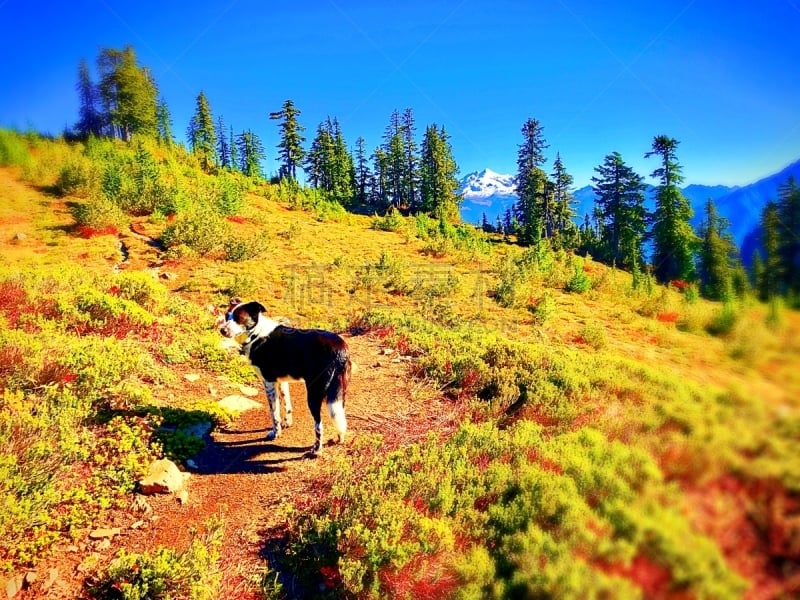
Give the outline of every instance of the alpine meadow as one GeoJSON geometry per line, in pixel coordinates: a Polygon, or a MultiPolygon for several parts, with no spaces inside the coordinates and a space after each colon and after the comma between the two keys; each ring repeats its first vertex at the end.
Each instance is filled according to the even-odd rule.
{"type": "Polygon", "coordinates": [[[641,153],[653,170],[641,174],[610,147],[593,177],[594,213],[577,215],[568,163],[557,153],[548,167],[546,125],[533,116],[519,124],[514,203],[496,223],[462,223],[457,159],[445,124],[418,124],[410,107],[391,112],[377,148],[345,131],[336,116],[311,125],[293,99],[276,100],[264,114],[281,141],[268,149],[251,127],[236,131],[213,111],[214,98],[198,90],[190,122],[176,129],[154,76],[129,47],[100,49],[94,62],[76,65],[79,113],[61,135],[0,128],[0,574],[9,598],[164,599],[518,599],[774,599],[800,596],[800,185],[790,177],[763,210],[757,253],[745,261],[711,198],[698,229],[684,194],[680,141],[659,131],[643,134],[641,153]],[[347,341],[354,365],[347,403],[348,439],[312,459],[307,454],[311,425],[302,381],[290,383],[296,423],[269,442],[270,417],[262,383],[243,355],[225,346],[215,323],[233,298],[258,302],[294,327],[334,330],[347,341]],[[152,465],[170,464],[183,484],[152,491],[152,465]],[[271,152],[281,163],[276,175],[262,172],[264,157],[271,152]],[[647,209],[645,175],[653,178],[653,210],[647,209]]]}

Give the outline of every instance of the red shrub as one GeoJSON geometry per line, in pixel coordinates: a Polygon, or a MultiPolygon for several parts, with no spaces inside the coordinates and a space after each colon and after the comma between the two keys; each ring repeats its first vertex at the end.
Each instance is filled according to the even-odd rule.
{"type": "Polygon", "coordinates": [[[76,229],[77,234],[81,237],[87,239],[103,235],[118,235],[119,231],[115,226],[111,225],[101,228],[96,228],[86,225],[79,225],[76,229]]]}
{"type": "Polygon", "coordinates": [[[675,312],[665,312],[659,313],[656,317],[657,321],[665,323],[675,323],[679,317],[679,313],[675,312]]]}
{"type": "Polygon", "coordinates": [[[237,215],[232,215],[227,217],[226,217],[228,221],[233,223],[242,224],[247,222],[250,220],[245,217],[237,215]]]}

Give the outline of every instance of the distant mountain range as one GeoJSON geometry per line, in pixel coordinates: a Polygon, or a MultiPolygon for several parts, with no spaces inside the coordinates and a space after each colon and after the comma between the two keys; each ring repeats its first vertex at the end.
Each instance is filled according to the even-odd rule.
{"type": "MultiPolygon", "coordinates": [[[[744,244],[743,257],[748,260],[753,251],[749,248],[760,220],[762,210],[768,201],[778,199],[778,190],[792,175],[800,184],[800,159],[772,175],[745,186],[735,187],[720,185],[709,186],[692,184],[682,188],[683,195],[689,200],[694,211],[693,226],[698,227],[702,219],[704,204],[710,197],[714,200],[720,215],[729,220],[731,233],[740,247],[744,244]]],[[[512,175],[499,174],[489,169],[468,174],[461,181],[460,191],[464,197],[461,209],[462,217],[467,222],[481,224],[484,215],[493,226],[517,198],[512,175]]],[[[595,196],[591,186],[585,186],[574,191],[576,222],[582,223],[586,214],[591,214],[594,207],[595,196]]],[[[654,209],[652,188],[647,189],[646,207],[650,210],[654,209]]]]}

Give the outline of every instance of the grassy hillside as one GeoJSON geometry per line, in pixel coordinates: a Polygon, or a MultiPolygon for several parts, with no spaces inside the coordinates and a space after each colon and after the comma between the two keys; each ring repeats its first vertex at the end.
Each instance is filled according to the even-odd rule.
{"type": "MultiPolygon", "coordinates": [[[[691,292],[651,285],[633,289],[630,277],[589,259],[544,249],[525,249],[473,230],[418,217],[353,215],[306,190],[258,182],[234,174],[205,175],[183,150],[169,151],[146,142],[128,147],[101,140],[80,147],[0,131],[0,569],[9,576],[36,565],[102,515],[130,502],[137,478],[151,458],[164,454],[184,461],[198,448],[158,426],[208,417],[219,423],[232,418],[181,384],[183,372],[201,371],[239,382],[253,382],[252,372],[221,350],[207,305],[221,306],[231,294],[259,300],[272,312],[302,326],[320,326],[379,338],[412,366],[413,375],[465,415],[455,430],[413,431],[416,443],[356,432],[353,441],[321,467],[331,474],[316,497],[287,503],[276,560],[259,593],[276,597],[293,592],[280,584],[292,573],[322,597],[475,598],[769,598],[788,597],[800,590],[800,316],[751,301],[725,306],[700,300],[691,292]]],[[[139,597],[154,580],[189,598],[214,597],[218,542],[212,533],[182,554],[123,554],[91,571],[95,597],[139,597]]],[[[388,411],[404,409],[377,383],[371,393],[388,411]]]]}

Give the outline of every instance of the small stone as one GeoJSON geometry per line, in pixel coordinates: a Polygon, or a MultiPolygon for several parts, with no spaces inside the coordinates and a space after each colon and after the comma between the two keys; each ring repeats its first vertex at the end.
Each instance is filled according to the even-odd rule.
{"type": "Polygon", "coordinates": [[[208,386],[208,392],[211,397],[215,398],[217,397],[219,393],[217,388],[210,384],[208,386]]]}
{"type": "Polygon", "coordinates": [[[386,355],[390,355],[394,353],[394,350],[391,348],[383,348],[382,350],[382,354],[386,355]]]}
{"type": "Polygon", "coordinates": [[[193,383],[197,381],[202,377],[198,374],[190,373],[184,374],[184,378],[188,381],[193,383]]]}
{"type": "Polygon", "coordinates": [[[132,524],[131,523],[130,528],[135,530],[139,529],[144,526],[145,522],[142,520],[138,520],[132,524]]]}
{"type": "Polygon", "coordinates": [[[42,588],[45,591],[49,590],[55,583],[59,578],[59,570],[56,568],[49,568],[48,571],[48,575],[46,581],[43,583],[42,588]]]}
{"type": "Polygon", "coordinates": [[[17,575],[6,581],[5,587],[6,591],[6,595],[9,600],[13,598],[22,590],[24,582],[24,578],[22,574],[17,575]]]}
{"type": "Polygon", "coordinates": [[[244,396],[253,397],[257,396],[259,392],[257,388],[250,386],[241,385],[239,388],[240,391],[244,396]]]}
{"type": "Polygon", "coordinates": [[[179,491],[177,495],[177,498],[180,504],[185,505],[188,503],[188,491],[184,489],[180,491],[179,491]]]}
{"type": "Polygon", "coordinates": [[[219,406],[225,410],[232,413],[241,412],[252,409],[261,408],[261,404],[251,399],[241,395],[230,395],[218,401],[219,406]]]}
{"type": "Polygon", "coordinates": [[[111,546],[111,540],[109,539],[104,539],[100,541],[95,546],[98,551],[103,551],[109,549],[111,546]]]}
{"type": "Polygon", "coordinates": [[[25,586],[29,586],[36,582],[38,580],[38,576],[36,572],[32,571],[28,571],[30,572],[27,572],[24,578],[24,582],[25,586]]]}
{"type": "Polygon", "coordinates": [[[110,538],[120,534],[120,528],[99,528],[94,530],[89,533],[89,538],[95,540],[99,539],[110,538]]]}

